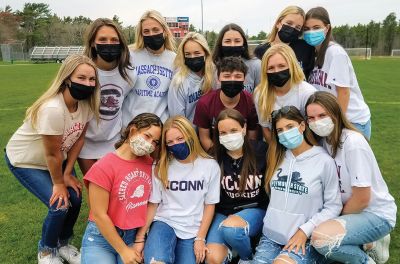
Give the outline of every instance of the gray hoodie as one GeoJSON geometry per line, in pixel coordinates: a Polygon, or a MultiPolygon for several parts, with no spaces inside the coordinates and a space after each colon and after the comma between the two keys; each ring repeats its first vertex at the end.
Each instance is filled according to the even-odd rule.
{"type": "Polygon", "coordinates": [[[193,72],[191,70],[186,78],[182,80],[178,80],[178,75],[174,76],[169,88],[168,95],[168,108],[170,116],[181,115],[185,116],[187,118],[192,122],[194,117],[196,105],[202,94],[202,86],[205,78],[199,76],[193,72]]]}
{"type": "Polygon", "coordinates": [[[316,226],[327,220],[331,219],[338,216],[342,209],[342,204],[339,190],[337,173],[334,160],[328,155],[322,147],[315,146],[310,149],[295,157],[291,151],[287,150],[283,161],[276,171],[271,180],[270,185],[271,190],[269,205],[264,220],[263,234],[280,245],[286,245],[291,237],[296,233],[299,228],[309,237],[316,226]]]}

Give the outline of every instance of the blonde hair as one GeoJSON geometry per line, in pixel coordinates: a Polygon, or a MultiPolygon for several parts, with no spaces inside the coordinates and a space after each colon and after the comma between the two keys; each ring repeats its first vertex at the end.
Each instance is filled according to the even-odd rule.
{"type": "Polygon", "coordinates": [[[172,81],[174,85],[178,87],[187,77],[189,73],[189,68],[185,64],[185,59],[184,50],[185,44],[189,42],[189,41],[193,41],[197,43],[202,47],[205,54],[204,80],[202,88],[202,94],[206,94],[211,90],[212,86],[213,76],[215,69],[214,62],[213,64],[211,53],[207,42],[203,35],[199,33],[193,32],[189,32],[182,41],[179,46],[177,52],[177,56],[175,57],[174,64],[175,68],[180,69],[175,75],[172,81]]]}
{"type": "Polygon", "coordinates": [[[287,45],[283,43],[279,43],[270,47],[264,55],[262,59],[261,68],[261,80],[259,84],[254,91],[254,95],[259,97],[257,103],[260,110],[261,116],[258,118],[263,121],[270,121],[270,115],[273,109],[276,99],[275,88],[268,83],[267,72],[269,59],[276,54],[280,54],[286,61],[288,65],[290,75],[289,84],[291,90],[293,86],[302,82],[305,78],[305,76],[292,49],[287,45]]]}
{"type": "Polygon", "coordinates": [[[160,24],[164,31],[165,35],[165,40],[164,47],[169,50],[174,51],[176,50],[176,47],[175,40],[163,16],[158,11],[154,10],[148,10],[143,14],[138,23],[136,27],[136,40],[133,46],[134,49],[142,49],[145,47],[144,44],[144,40],[142,32],[142,23],[147,19],[154,19],[160,24]]]}
{"type": "Polygon", "coordinates": [[[170,162],[173,158],[173,155],[168,151],[166,141],[166,133],[172,128],[176,128],[182,133],[184,138],[186,142],[189,146],[190,152],[189,157],[191,157],[193,161],[199,156],[205,158],[213,158],[207,154],[202,147],[195,131],[191,123],[188,119],[181,115],[177,115],[168,119],[164,124],[162,132],[162,139],[160,153],[161,151],[160,159],[157,165],[156,169],[157,173],[156,177],[160,179],[164,187],[168,187],[168,170],[170,162]]]}
{"type": "Polygon", "coordinates": [[[266,40],[267,43],[270,43],[274,41],[276,37],[278,30],[277,28],[277,24],[281,22],[286,16],[292,14],[296,14],[301,15],[305,20],[305,13],[303,9],[297,6],[289,6],[284,9],[281,12],[275,22],[271,31],[266,40]]]}
{"type": "Polygon", "coordinates": [[[54,97],[63,92],[66,88],[65,81],[70,78],[70,77],[79,65],[86,64],[90,66],[95,70],[96,78],[95,90],[88,100],[87,100],[90,108],[94,114],[97,121],[99,121],[100,94],[100,89],[96,67],[94,63],[88,56],[75,54],[67,57],[61,66],[55,78],[50,86],[47,91],[36,100],[26,111],[25,120],[30,119],[33,128],[37,127],[36,126],[39,111],[41,106],[50,99],[54,97]]]}

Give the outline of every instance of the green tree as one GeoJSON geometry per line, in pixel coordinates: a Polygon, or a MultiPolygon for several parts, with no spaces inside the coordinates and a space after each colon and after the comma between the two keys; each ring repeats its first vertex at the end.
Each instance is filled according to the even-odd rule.
{"type": "Polygon", "coordinates": [[[382,23],[382,29],[384,44],[384,49],[385,55],[390,55],[391,50],[392,50],[395,37],[395,32],[397,25],[397,21],[396,16],[394,12],[392,12],[386,17],[382,23]]]}
{"type": "Polygon", "coordinates": [[[22,11],[16,11],[16,15],[18,15],[21,19],[21,23],[22,33],[25,37],[26,41],[26,49],[28,50],[35,45],[39,45],[45,42],[46,40],[43,33],[45,29],[50,23],[51,11],[48,4],[40,3],[25,3],[22,11]]]}
{"type": "Polygon", "coordinates": [[[116,15],[114,15],[112,19],[113,21],[121,27],[122,27],[123,22],[121,22],[119,17],[116,15]]]}

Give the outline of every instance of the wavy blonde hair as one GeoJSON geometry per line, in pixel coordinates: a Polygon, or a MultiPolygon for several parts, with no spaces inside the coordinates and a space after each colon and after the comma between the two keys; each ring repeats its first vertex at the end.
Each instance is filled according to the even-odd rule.
{"type": "Polygon", "coordinates": [[[206,153],[202,147],[198,138],[196,132],[191,123],[188,119],[181,115],[177,115],[168,119],[164,124],[162,132],[162,139],[160,153],[161,151],[160,159],[155,170],[157,173],[156,177],[160,179],[164,187],[168,187],[168,171],[169,165],[172,159],[173,159],[173,155],[168,151],[166,141],[166,133],[172,128],[176,128],[182,133],[184,138],[186,142],[189,146],[190,151],[189,158],[190,156],[193,162],[197,157],[209,158],[211,159],[212,157],[206,153]]]}
{"type": "Polygon", "coordinates": [[[146,20],[147,19],[154,19],[160,24],[164,31],[165,40],[164,47],[169,50],[174,51],[176,50],[176,47],[175,40],[163,16],[158,11],[154,10],[148,10],[143,14],[138,23],[136,27],[136,40],[133,46],[134,51],[135,50],[144,48],[144,40],[142,32],[142,22],[146,20]]]}
{"type": "Polygon", "coordinates": [[[65,81],[70,78],[73,73],[78,66],[82,64],[86,64],[90,66],[95,70],[96,78],[95,90],[87,101],[97,121],[99,121],[100,94],[100,89],[96,67],[93,61],[88,57],[84,55],[75,54],[67,57],[61,66],[55,78],[46,92],[43,94],[27,109],[25,117],[25,121],[29,119],[31,120],[32,127],[36,127],[37,120],[39,111],[41,106],[50,99],[54,97],[63,92],[66,88],[65,81]]]}
{"type": "Polygon", "coordinates": [[[200,45],[205,53],[204,81],[203,85],[201,90],[203,95],[207,93],[211,90],[212,86],[213,76],[215,70],[215,66],[212,60],[211,52],[209,48],[208,44],[204,36],[199,33],[193,32],[189,32],[182,41],[179,46],[177,52],[177,56],[175,57],[174,64],[175,68],[179,70],[174,76],[172,81],[173,85],[178,87],[187,77],[190,71],[190,69],[185,65],[185,61],[184,48],[186,43],[190,41],[194,41],[200,45]]]}
{"type": "Polygon", "coordinates": [[[254,95],[259,97],[257,103],[260,110],[259,120],[266,121],[270,122],[270,116],[274,106],[276,99],[276,95],[274,87],[268,83],[267,72],[269,59],[276,54],[280,54],[287,62],[290,74],[289,84],[291,90],[293,86],[294,86],[302,82],[305,78],[305,76],[292,49],[288,45],[283,43],[279,43],[270,47],[264,55],[262,59],[261,68],[261,80],[259,84],[254,91],[254,95]]]}
{"type": "Polygon", "coordinates": [[[287,15],[293,14],[297,14],[302,16],[304,21],[305,19],[305,13],[303,9],[297,6],[289,6],[284,9],[281,12],[275,22],[271,31],[266,40],[267,43],[270,43],[274,41],[276,37],[278,31],[277,26],[277,24],[281,22],[287,15]]]}

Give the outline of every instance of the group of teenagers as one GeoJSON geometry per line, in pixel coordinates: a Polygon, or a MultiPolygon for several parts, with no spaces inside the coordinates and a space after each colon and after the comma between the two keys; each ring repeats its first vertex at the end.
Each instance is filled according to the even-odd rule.
{"type": "Polygon", "coordinates": [[[144,13],[136,26],[136,42],[129,48],[119,27],[111,19],[99,18],[87,28],[84,55],[71,55],[63,63],[48,90],[28,108],[24,122],[13,135],[6,146],[5,160],[10,170],[22,185],[48,207],[38,247],[38,263],[161,263],[228,263],[234,258],[240,263],[385,263],[389,256],[390,234],[396,223],[396,204],[389,192],[368,142],[371,136],[370,111],[362,96],[351,61],[342,47],[333,41],[328,11],[321,7],[312,8],[306,13],[298,6],[289,6],[280,13],[266,41],[251,54],[242,28],[235,24],[227,24],[220,32],[212,53],[201,33],[189,32],[175,51],[174,39],[162,15],[153,9],[144,13]],[[80,251],[70,243],[81,206],[82,192],[86,187],[88,194],[89,216],[80,251]],[[74,168],[76,160],[84,176],[83,184],[77,179],[74,168]]]}

